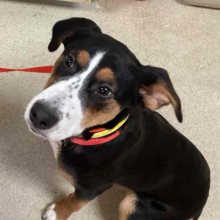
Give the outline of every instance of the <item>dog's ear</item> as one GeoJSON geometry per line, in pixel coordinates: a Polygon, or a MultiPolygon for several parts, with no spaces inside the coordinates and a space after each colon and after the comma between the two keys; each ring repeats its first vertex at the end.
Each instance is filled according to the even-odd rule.
{"type": "Polygon", "coordinates": [[[70,18],[72,19],[63,20],[56,23],[53,28],[52,39],[48,47],[49,51],[53,52],[58,49],[61,43],[64,43],[64,47],[65,46],[70,42],[66,39],[71,38],[78,37],[78,39],[81,35],[82,37],[87,35],[92,32],[101,33],[101,29],[92,21],[88,19],[82,18],[70,18]]]}
{"type": "Polygon", "coordinates": [[[138,72],[140,72],[139,77],[141,77],[140,81],[139,92],[140,96],[141,96],[145,106],[151,110],[155,110],[160,108],[165,105],[171,104],[173,107],[177,118],[180,123],[183,119],[180,100],[176,92],[175,91],[167,71],[161,68],[158,68],[150,66],[142,66],[141,70],[138,72]]]}

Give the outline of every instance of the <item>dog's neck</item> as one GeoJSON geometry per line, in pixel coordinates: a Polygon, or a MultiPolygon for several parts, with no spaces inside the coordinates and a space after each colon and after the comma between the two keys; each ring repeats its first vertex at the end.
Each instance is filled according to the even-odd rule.
{"type": "Polygon", "coordinates": [[[81,135],[73,137],[72,137],[67,140],[63,141],[63,144],[66,145],[66,143],[73,144],[81,145],[83,146],[98,145],[106,143],[114,139],[120,135],[121,130],[126,128],[127,126],[129,115],[129,111],[130,110],[126,109],[121,112],[112,120],[103,125],[92,127],[94,128],[86,129],[81,135]]]}

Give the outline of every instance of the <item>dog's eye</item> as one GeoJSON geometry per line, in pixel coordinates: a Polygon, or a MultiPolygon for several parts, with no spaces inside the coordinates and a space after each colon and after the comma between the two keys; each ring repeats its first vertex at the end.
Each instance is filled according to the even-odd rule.
{"type": "Polygon", "coordinates": [[[72,68],[74,63],[74,60],[72,56],[68,55],[65,60],[65,63],[68,68],[72,68]]]}
{"type": "Polygon", "coordinates": [[[101,95],[104,96],[110,96],[112,93],[111,89],[105,86],[101,86],[103,87],[99,87],[97,92],[101,95]]]}

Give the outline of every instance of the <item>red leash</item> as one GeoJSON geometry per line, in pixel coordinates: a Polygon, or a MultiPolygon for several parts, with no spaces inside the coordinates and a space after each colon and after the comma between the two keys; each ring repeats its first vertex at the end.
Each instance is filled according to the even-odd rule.
{"type": "Polygon", "coordinates": [[[14,69],[4,68],[0,68],[0,73],[5,72],[20,71],[24,72],[28,72],[43,73],[50,73],[52,72],[53,66],[43,66],[41,67],[26,68],[22,69],[14,69]]]}

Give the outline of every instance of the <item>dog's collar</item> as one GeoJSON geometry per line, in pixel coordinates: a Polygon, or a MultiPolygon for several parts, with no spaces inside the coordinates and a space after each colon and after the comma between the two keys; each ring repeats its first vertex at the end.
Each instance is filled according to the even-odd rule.
{"type": "Polygon", "coordinates": [[[81,136],[72,137],[70,141],[73,143],[81,145],[87,145],[85,146],[92,145],[98,145],[103,144],[112,140],[120,135],[120,133],[119,129],[125,124],[129,117],[129,115],[122,120],[114,127],[110,129],[100,128],[90,130],[89,132],[93,134],[90,139],[86,140],[80,135],[81,136]]]}

